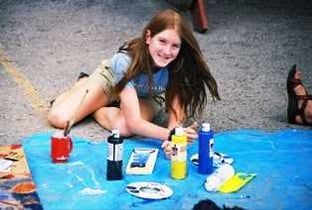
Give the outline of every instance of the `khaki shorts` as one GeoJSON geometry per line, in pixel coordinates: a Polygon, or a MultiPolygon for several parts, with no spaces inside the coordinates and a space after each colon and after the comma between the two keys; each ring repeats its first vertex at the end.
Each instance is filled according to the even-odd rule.
{"type": "MultiPolygon", "coordinates": [[[[119,106],[119,98],[113,98],[112,95],[115,77],[111,68],[111,61],[109,60],[103,60],[99,66],[97,68],[90,76],[88,80],[88,82],[95,83],[99,84],[110,98],[109,100],[112,106],[120,107],[119,106]]],[[[149,100],[154,110],[156,115],[161,112],[162,112],[165,106],[164,94],[160,96],[155,96],[147,98],[143,98],[149,100]]]]}
{"type": "MultiPolygon", "coordinates": [[[[99,84],[102,87],[106,94],[110,97],[112,96],[113,87],[114,83],[114,76],[112,71],[111,66],[110,60],[103,60],[99,66],[97,68],[90,76],[88,80],[88,82],[99,84]]],[[[110,98],[110,102],[111,101],[115,99],[110,98]]]]}

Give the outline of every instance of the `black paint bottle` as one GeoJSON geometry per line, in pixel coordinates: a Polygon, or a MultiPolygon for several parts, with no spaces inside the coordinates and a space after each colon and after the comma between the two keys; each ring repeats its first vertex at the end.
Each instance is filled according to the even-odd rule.
{"type": "Polygon", "coordinates": [[[107,180],[121,180],[122,178],[122,168],[123,148],[123,141],[122,136],[121,138],[118,130],[112,130],[112,134],[108,137],[107,142],[107,175],[107,180]]]}

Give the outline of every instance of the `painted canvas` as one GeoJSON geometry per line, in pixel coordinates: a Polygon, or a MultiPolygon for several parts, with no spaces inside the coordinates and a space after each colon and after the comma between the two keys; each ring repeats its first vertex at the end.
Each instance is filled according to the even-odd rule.
{"type": "Polygon", "coordinates": [[[32,209],[39,210],[43,209],[38,196],[35,183],[33,181],[28,165],[22,145],[10,145],[8,146],[0,146],[0,209],[32,209]]]}

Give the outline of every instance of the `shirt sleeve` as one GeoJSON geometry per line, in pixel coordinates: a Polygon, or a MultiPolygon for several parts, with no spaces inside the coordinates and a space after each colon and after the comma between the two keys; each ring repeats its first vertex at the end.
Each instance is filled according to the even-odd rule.
{"type": "MultiPolygon", "coordinates": [[[[111,63],[112,70],[114,74],[115,78],[114,84],[116,84],[122,79],[126,72],[128,68],[131,63],[131,57],[124,53],[116,53],[113,57],[111,63]]],[[[134,81],[129,81],[126,85],[126,87],[134,87],[134,81]]]]}

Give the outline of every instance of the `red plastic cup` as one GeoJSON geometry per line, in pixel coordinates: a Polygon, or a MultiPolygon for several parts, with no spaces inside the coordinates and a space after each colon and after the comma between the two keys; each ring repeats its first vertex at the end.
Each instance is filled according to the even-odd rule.
{"type": "Polygon", "coordinates": [[[63,132],[55,132],[51,137],[51,154],[52,162],[55,163],[64,163],[68,161],[70,154],[73,148],[73,146],[72,139],[68,136],[64,136],[63,132]]]}

